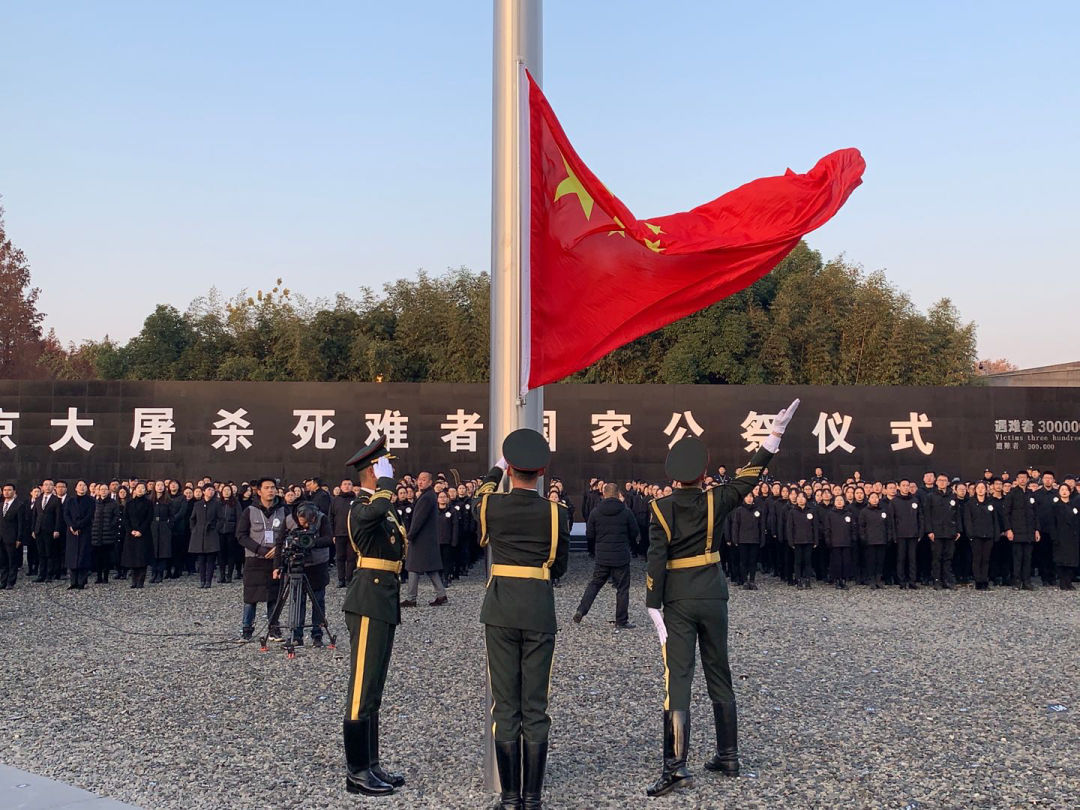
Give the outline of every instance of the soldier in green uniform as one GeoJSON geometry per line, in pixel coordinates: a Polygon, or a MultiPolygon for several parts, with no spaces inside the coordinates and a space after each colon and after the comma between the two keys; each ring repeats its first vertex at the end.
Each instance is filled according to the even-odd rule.
{"type": "Polygon", "coordinates": [[[503,459],[491,470],[475,494],[473,512],[479,519],[482,546],[490,543],[492,564],[480,621],[485,625],[486,649],[492,696],[491,718],[497,767],[502,789],[500,807],[540,810],[550,722],[547,709],[556,627],[552,579],[563,576],[567,568],[569,548],[568,516],[565,505],[542,498],[537,490],[537,480],[549,462],[551,451],[540,432],[523,428],[511,433],[503,443],[503,459]],[[507,494],[495,493],[506,469],[513,489],[507,494]]]}
{"type": "Polygon", "coordinates": [[[357,468],[360,485],[348,515],[348,534],[356,555],[357,561],[343,607],[351,639],[350,676],[343,729],[347,771],[346,787],[349,792],[384,796],[405,783],[403,776],[385,771],[379,761],[379,710],[391,655],[395,630],[400,621],[399,595],[400,583],[399,576],[407,548],[406,533],[391,506],[391,495],[394,489],[393,471],[385,445],[385,436],[359,450],[346,464],[357,468]]]}
{"type": "Polygon", "coordinates": [[[695,647],[699,647],[716,726],[716,753],[704,767],[728,776],[738,776],[737,715],[727,654],[727,618],[728,584],[719,561],[719,537],[724,519],[756,485],[762,470],[777,451],[782,434],[798,406],[798,399],[774,418],[771,433],[745,467],[727,484],[704,492],[700,486],[708,464],[708,454],[702,441],[689,436],[672,445],[665,464],[667,475],[677,485],[672,494],[651,503],[646,605],[662,645],[665,681],[663,773],[647,791],[648,796],[661,796],[692,784],[692,775],[686,766],[690,729],[689,714],[691,687],[695,663],[695,647]]]}

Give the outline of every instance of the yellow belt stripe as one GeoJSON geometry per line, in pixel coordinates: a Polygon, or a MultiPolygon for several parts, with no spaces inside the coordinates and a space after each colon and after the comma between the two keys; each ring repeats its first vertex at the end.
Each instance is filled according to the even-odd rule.
{"type": "Polygon", "coordinates": [[[352,688],[352,701],[350,713],[350,719],[355,720],[359,719],[359,711],[362,697],[363,681],[367,642],[369,630],[369,617],[363,615],[358,636],[358,645],[355,672],[352,688]]]}
{"type": "Polygon", "coordinates": [[[701,567],[720,562],[720,556],[719,552],[708,552],[708,553],[691,557],[668,560],[666,564],[666,569],[671,570],[701,567]]]}
{"type": "Polygon", "coordinates": [[[370,569],[386,571],[396,573],[400,573],[402,569],[402,562],[372,557],[360,557],[357,562],[357,569],[370,569]]]}
{"type": "Polygon", "coordinates": [[[493,564],[490,570],[490,577],[499,576],[513,578],[533,579],[544,580],[551,580],[551,575],[550,570],[546,567],[493,564]]]}

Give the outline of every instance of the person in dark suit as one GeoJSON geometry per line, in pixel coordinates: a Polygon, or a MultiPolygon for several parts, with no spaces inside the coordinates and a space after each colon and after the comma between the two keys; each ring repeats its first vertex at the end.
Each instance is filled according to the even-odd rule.
{"type": "Polygon", "coordinates": [[[569,551],[569,518],[564,505],[541,497],[537,489],[538,480],[549,462],[551,451],[543,436],[535,430],[521,429],[510,433],[503,442],[503,459],[492,468],[477,491],[473,509],[480,523],[481,546],[490,545],[492,565],[480,619],[485,626],[485,641],[492,697],[491,713],[496,763],[502,788],[501,807],[540,808],[551,721],[547,709],[556,626],[552,579],[562,577],[567,568],[569,551]],[[495,493],[507,470],[512,488],[508,494],[495,493]]]}
{"type": "Polygon", "coordinates": [[[1027,491],[1028,474],[1022,470],[1016,474],[1014,485],[1004,500],[1003,520],[1006,531],[1006,537],[1012,548],[1013,576],[1013,586],[1019,589],[1028,590],[1034,589],[1031,582],[1033,545],[1041,541],[1041,534],[1037,516],[1035,496],[1027,491]]]}
{"type": "Polygon", "coordinates": [[[405,528],[392,507],[393,471],[385,445],[385,437],[380,437],[354,455],[346,464],[357,468],[360,484],[347,518],[347,529],[356,560],[343,607],[351,639],[350,673],[343,732],[347,771],[346,787],[349,792],[370,795],[387,795],[406,782],[401,775],[388,772],[380,765],[379,742],[379,712],[390,661],[396,627],[400,622],[399,577],[408,546],[405,528]]]}
{"type": "Polygon", "coordinates": [[[426,574],[434,587],[437,597],[428,605],[437,606],[446,604],[448,600],[442,577],[442,559],[439,549],[437,519],[437,504],[431,473],[421,472],[416,479],[420,493],[414,505],[411,523],[408,530],[410,543],[405,568],[409,573],[406,598],[402,603],[402,607],[416,607],[420,575],[426,574]]]}
{"type": "Polygon", "coordinates": [[[42,483],[42,493],[35,505],[35,520],[32,531],[38,552],[38,576],[35,582],[45,582],[58,578],[61,562],[60,558],[54,559],[55,543],[60,539],[63,526],[61,510],[62,504],[55,491],[54,482],[50,479],[45,479],[42,483]]]}
{"type": "Polygon", "coordinates": [[[0,589],[14,589],[22,562],[22,547],[29,532],[28,525],[29,515],[25,501],[18,498],[14,485],[6,482],[0,492],[2,499],[0,506],[0,589]]]}
{"type": "Polygon", "coordinates": [[[692,784],[693,777],[686,765],[690,735],[689,712],[696,646],[700,651],[708,690],[713,706],[716,734],[716,753],[704,767],[727,776],[738,776],[737,715],[727,651],[728,586],[716,547],[717,537],[729,512],[754,488],[767,464],[779,448],[780,440],[799,404],[798,398],[774,417],[771,431],[747,465],[737,471],[732,483],[702,491],[702,482],[709,462],[705,444],[695,437],[686,437],[672,445],[665,463],[666,476],[679,484],[670,495],[653,501],[646,583],[646,606],[662,646],[665,674],[665,693],[663,723],[663,768],[661,776],[646,791],[649,796],[661,796],[692,784]]]}

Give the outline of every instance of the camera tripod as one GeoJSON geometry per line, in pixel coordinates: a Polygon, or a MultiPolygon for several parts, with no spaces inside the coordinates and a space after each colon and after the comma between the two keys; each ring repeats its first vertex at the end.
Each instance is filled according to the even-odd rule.
{"type": "Polygon", "coordinates": [[[283,610],[288,602],[288,611],[285,624],[281,628],[288,660],[295,658],[295,646],[294,635],[297,630],[302,634],[305,628],[323,627],[328,637],[330,649],[336,649],[336,636],[330,629],[324,609],[317,601],[307,576],[302,566],[291,561],[286,569],[287,573],[276,603],[269,618],[266,634],[261,639],[261,651],[267,652],[270,628],[277,626],[283,610]],[[310,625],[304,624],[304,614],[302,598],[305,594],[312,606],[312,618],[314,623],[310,625]]]}

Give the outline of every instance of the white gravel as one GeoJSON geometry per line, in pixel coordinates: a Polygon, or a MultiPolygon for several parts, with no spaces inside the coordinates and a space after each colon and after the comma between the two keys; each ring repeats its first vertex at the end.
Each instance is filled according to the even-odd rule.
{"type": "MultiPolygon", "coordinates": [[[[712,745],[712,717],[700,671],[695,682],[691,766],[698,776],[693,790],[662,799],[646,800],[643,790],[659,771],[663,679],[660,653],[644,610],[643,573],[636,561],[630,613],[637,630],[613,630],[614,592],[606,588],[581,626],[570,623],[592,563],[576,554],[556,598],[560,620],[551,697],[553,731],[545,798],[549,808],[1010,807],[1080,807],[1080,592],[995,590],[839,592],[823,586],[801,593],[764,576],[759,592],[731,591],[731,653],[740,713],[743,779],[723,781],[700,768],[712,745]]],[[[0,716],[7,734],[0,761],[146,808],[411,808],[486,807],[495,798],[482,790],[483,646],[478,616],[484,581],[476,574],[450,588],[450,605],[429,609],[430,585],[421,584],[424,607],[405,612],[398,635],[382,713],[384,765],[404,772],[409,783],[391,798],[366,800],[345,794],[340,733],[349,646],[340,607],[344,590],[328,589],[328,611],[341,645],[337,651],[303,648],[288,662],[277,644],[269,653],[231,641],[239,635],[241,585],[197,589],[194,577],[133,591],[122,581],[80,592],[20,580],[16,590],[0,592],[0,626],[6,629],[0,716]]]]}

